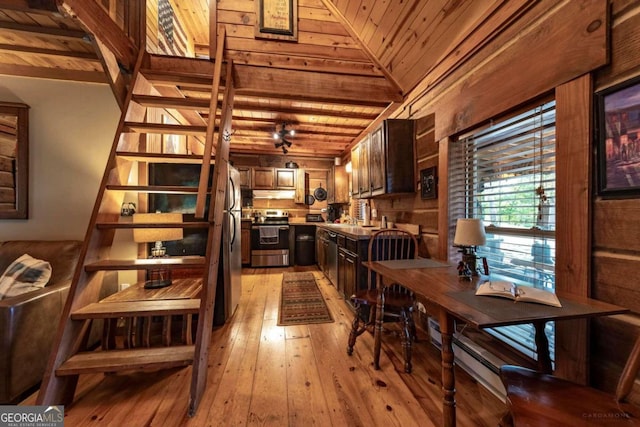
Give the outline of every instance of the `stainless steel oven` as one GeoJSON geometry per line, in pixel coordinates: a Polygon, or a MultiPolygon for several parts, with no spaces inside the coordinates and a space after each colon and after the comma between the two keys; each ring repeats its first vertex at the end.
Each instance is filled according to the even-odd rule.
{"type": "Polygon", "coordinates": [[[256,217],[256,222],[252,225],[251,234],[251,267],[289,266],[289,235],[290,229],[288,221],[288,212],[279,210],[267,210],[259,213],[256,217]]]}

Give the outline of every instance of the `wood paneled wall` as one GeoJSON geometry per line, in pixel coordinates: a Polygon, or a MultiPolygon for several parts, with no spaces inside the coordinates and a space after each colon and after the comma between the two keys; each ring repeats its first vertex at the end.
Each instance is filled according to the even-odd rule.
{"type": "MultiPolygon", "coordinates": [[[[640,331],[640,280],[637,275],[640,270],[640,199],[604,199],[593,192],[592,202],[593,220],[591,224],[592,236],[592,264],[591,297],[630,308],[635,314],[595,320],[592,324],[591,337],[592,362],[591,367],[592,384],[607,390],[615,390],[615,384],[633,341],[640,331]]],[[[628,0],[612,0],[610,23],[611,60],[609,65],[595,73],[595,92],[640,75],[640,40],[637,35],[640,24],[640,2],[628,0]]],[[[634,394],[634,401],[640,402],[640,397],[634,394]]]]}
{"type": "MultiPolygon", "coordinates": [[[[533,5],[522,18],[510,26],[443,79],[432,86],[418,85],[419,93],[412,93],[396,117],[417,119],[420,124],[417,139],[417,171],[431,164],[439,164],[438,204],[420,200],[419,194],[373,201],[380,214],[392,214],[396,221],[418,222],[424,227],[429,255],[447,257],[446,182],[447,144],[462,132],[546,94],[555,92],[560,99],[558,107],[558,164],[564,168],[558,175],[559,194],[566,199],[559,213],[558,242],[558,275],[559,291],[588,295],[640,311],[640,287],[634,273],[640,266],[640,203],[636,200],[603,200],[596,195],[591,184],[595,171],[593,159],[592,99],[593,87],[598,90],[640,74],[640,41],[636,35],[640,23],[640,5],[637,1],[623,0],[561,1],[541,0],[533,5]],[[425,123],[433,120],[432,131],[425,132],[425,123]],[[431,162],[433,153],[438,153],[439,160],[431,162]]],[[[567,324],[558,331],[556,352],[559,374],[609,389],[617,379],[628,348],[640,323],[635,315],[598,320],[591,324],[567,324]],[[617,348],[624,352],[624,358],[617,355],[617,348]]]]}

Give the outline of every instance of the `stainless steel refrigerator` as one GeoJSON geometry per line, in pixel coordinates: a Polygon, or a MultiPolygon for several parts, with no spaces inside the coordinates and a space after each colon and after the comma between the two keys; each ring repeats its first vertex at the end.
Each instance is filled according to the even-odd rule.
{"type": "MultiPolygon", "coordinates": [[[[238,305],[242,291],[241,278],[241,270],[242,266],[241,255],[241,201],[240,179],[238,170],[232,167],[229,167],[228,185],[223,227],[222,256],[221,263],[224,273],[224,322],[232,316],[238,305]]],[[[218,325],[222,319],[219,315],[216,315],[218,325]]]]}

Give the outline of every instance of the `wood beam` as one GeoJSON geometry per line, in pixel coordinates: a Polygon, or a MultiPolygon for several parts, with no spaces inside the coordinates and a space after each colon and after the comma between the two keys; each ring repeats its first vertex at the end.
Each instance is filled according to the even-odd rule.
{"type": "Polygon", "coordinates": [[[0,9],[4,9],[28,13],[43,13],[58,12],[57,4],[57,0],[0,0],[0,9]]]}
{"type": "Polygon", "coordinates": [[[11,52],[16,52],[21,54],[32,55],[45,56],[62,57],[75,58],[98,62],[99,60],[95,53],[89,52],[68,51],[40,48],[18,45],[12,45],[0,43],[0,51],[11,52]]]}
{"type": "Polygon", "coordinates": [[[136,60],[138,50],[133,43],[101,7],[93,0],[58,0],[60,11],[76,19],[114,54],[119,64],[128,70],[132,70],[136,60]]]}
{"type": "Polygon", "coordinates": [[[291,95],[298,95],[305,100],[311,100],[318,96],[325,98],[355,100],[366,99],[378,101],[403,101],[402,94],[398,92],[390,85],[386,79],[378,77],[352,76],[315,72],[311,72],[295,70],[273,69],[266,67],[243,65],[236,65],[234,78],[237,83],[237,95],[241,96],[245,90],[270,96],[279,93],[287,93],[291,95]]]}
{"type": "Polygon", "coordinates": [[[0,31],[6,30],[14,32],[19,32],[29,34],[36,34],[41,37],[49,37],[59,39],[83,40],[90,44],[90,41],[87,36],[87,32],[79,30],[66,29],[55,27],[46,27],[35,25],[22,24],[13,22],[8,22],[0,21],[0,31]]]}
{"type": "Polygon", "coordinates": [[[107,83],[107,79],[104,72],[100,71],[65,70],[57,68],[26,66],[22,65],[0,64],[0,74],[11,75],[25,77],[32,77],[53,79],[60,80],[66,80],[95,83],[107,83]]]}
{"type": "MultiPolygon", "coordinates": [[[[234,69],[234,78],[237,83],[236,96],[262,96],[292,98],[321,102],[328,101],[338,103],[345,101],[351,104],[356,102],[360,105],[379,104],[402,101],[403,97],[383,77],[350,75],[309,71],[280,69],[242,64],[235,64],[234,69]]],[[[213,63],[207,60],[188,58],[173,58],[150,55],[149,68],[143,72],[156,83],[189,85],[206,89],[210,86],[213,73],[213,63]]]]}

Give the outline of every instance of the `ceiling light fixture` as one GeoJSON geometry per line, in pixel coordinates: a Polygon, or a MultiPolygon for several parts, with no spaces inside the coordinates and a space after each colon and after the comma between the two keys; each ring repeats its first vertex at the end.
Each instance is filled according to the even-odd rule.
{"type": "Polygon", "coordinates": [[[292,130],[286,131],[287,122],[283,122],[279,131],[274,132],[273,137],[277,142],[275,144],[275,148],[282,148],[283,153],[287,155],[288,151],[286,148],[291,147],[292,143],[284,137],[289,136],[294,136],[296,131],[292,130]]]}

